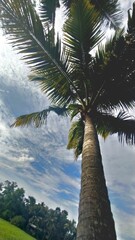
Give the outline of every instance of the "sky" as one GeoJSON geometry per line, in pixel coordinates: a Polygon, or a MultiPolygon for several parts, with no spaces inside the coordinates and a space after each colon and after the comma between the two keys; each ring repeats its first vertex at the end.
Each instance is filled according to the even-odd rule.
{"type": "MultiPolygon", "coordinates": [[[[7,180],[17,182],[19,187],[23,187],[26,192],[26,196],[34,196],[38,202],[43,202],[50,207],[54,209],[57,207],[67,210],[69,214],[69,218],[77,220],[80,183],[81,160],[75,161],[72,151],[66,150],[67,141],[70,124],[70,120],[66,118],[60,118],[55,114],[51,114],[47,121],[47,125],[37,129],[32,127],[26,128],[9,128],[17,116],[37,111],[42,110],[49,106],[49,102],[47,98],[40,90],[37,84],[29,82],[28,78],[29,70],[27,66],[20,60],[21,56],[15,53],[2,34],[0,29],[0,182],[7,180]]],[[[135,239],[135,152],[135,146],[130,147],[125,145],[121,145],[118,141],[117,136],[112,136],[105,141],[99,137],[105,174],[113,215],[114,216],[118,240],[131,240],[135,239]]],[[[128,1],[124,0],[122,3],[123,10],[128,9],[133,1],[128,1]]]]}

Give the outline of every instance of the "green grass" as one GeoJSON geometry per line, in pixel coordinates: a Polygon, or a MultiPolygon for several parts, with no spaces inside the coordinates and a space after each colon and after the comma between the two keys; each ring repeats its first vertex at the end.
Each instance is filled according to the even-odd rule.
{"type": "Polygon", "coordinates": [[[34,238],[27,234],[26,233],[15,226],[6,221],[2,219],[0,219],[0,240],[35,240],[34,238]]]}

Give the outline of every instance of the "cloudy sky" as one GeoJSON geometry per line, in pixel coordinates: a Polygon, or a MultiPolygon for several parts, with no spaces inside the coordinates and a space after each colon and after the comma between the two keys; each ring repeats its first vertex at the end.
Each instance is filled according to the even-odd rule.
{"type": "MultiPolygon", "coordinates": [[[[22,187],[26,190],[26,194],[34,196],[39,202],[44,201],[49,207],[56,208],[58,205],[62,209],[66,209],[69,213],[69,217],[77,220],[79,192],[80,186],[80,171],[81,161],[74,161],[73,152],[66,150],[67,137],[70,124],[69,120],[65,118],[59,118],[56,114],[51,114],[47,122],[47,126],[37,129],[31,127],[27,128],[9,128],[17,116],[28,113],[41,110],[49,106],[49,102],[44,94],[42,94],[38,86],[28,81],[28,77],[29,69],[20,60],[20,56],[17,55],[8,44],[0,31],[0,119],[0,182],[7,180],[16,181],[20,187],[22,187]]],[[[129,147],[121,145],[117,140],[117,135],[109,138],[105,141],[100,138],[100,142],[106,179],[117,231],[118,240],[131,240],[135,239],[135,152],[135,147],[129,147]]],[[[123,9],[128,9],[133,1],[125,0],[122,3],[123,9]]]]}

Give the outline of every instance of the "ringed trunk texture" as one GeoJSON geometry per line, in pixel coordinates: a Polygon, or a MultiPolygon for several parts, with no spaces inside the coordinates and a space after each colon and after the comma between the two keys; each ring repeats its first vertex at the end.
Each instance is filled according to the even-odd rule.
{"type": "Polygon", "coordinates": [[[97,133],[90,117],[86,115],[85,123],[85,127],[84,140],[82,156],[82,165],[81,188],[80,197],[79,210],[79,214],[77,230],[77,240],[116,240],[116,236],[114,222],[113,217],[111,211],[110,203],[109,199],[103,170],[102,161],[99,144],[97,133]]]}

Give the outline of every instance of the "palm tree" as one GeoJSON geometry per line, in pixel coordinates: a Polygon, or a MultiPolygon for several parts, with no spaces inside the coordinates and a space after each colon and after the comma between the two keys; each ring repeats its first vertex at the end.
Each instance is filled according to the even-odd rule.
{"type": "Polygon", "coordinates": [[[120,141],[129,144],[135,144],[135,121],[132,117],[128,116],[128,109],[133,109],[135,102],[135,85],[134,81],[135,73],[134,41],[135,11],[128,16],[128,30],[127,35],[124,35],[124,31],[119,28],[119,18],[120,14],[118,0],[109,1],[79,0],[74,1],[68,0],[62,0],[65,7],[66,20],[63,29],[63,41],[62,46],[60,36],[55,37],[55,12],[60,3],[58,0],[41,0],[39,8],[38,15],[30,0],[0,0],[1,8],[1,17],[3,30],[10,40],[13,47],[23,54],[23,58],[31,68],[30,80],[38,82],[43,92],[49,97],[51,104],[49,108],[42,111],[25,115],[18,117],[12,126],[18,127],[32,124],[36,127],[44,124],[49,113],[53,111],[59,115],[69,115],[73,121],[69,133],[68,149],[74,149],[76,159],[82,153],[82,163],[81,186],[78,223],[77,232],[77,240],[115,240],[116,236],[114,222],[112,214],[105,180],[98,137],[98,133],[105,138],[110,134],[117,134],[120,141]],[[107,41],[105,45],[99,45],[104,36],[103,32],[105,27],[104,22],[115,29],[115,34],[107,41]],[[98,46],[94,57],[92,54],[92,50],[98,46]]]}

